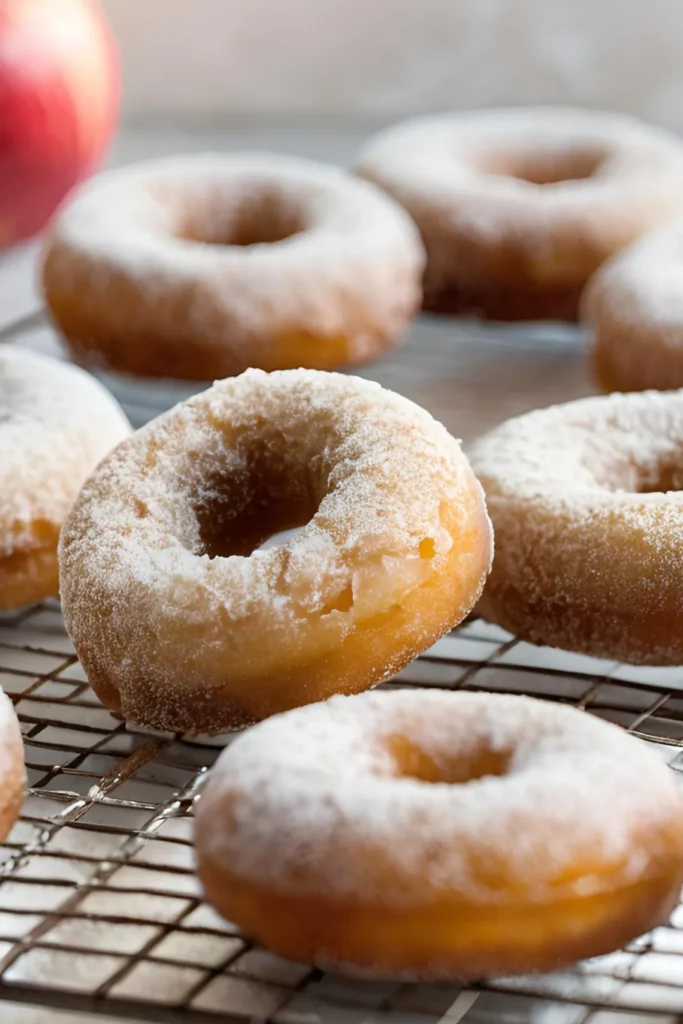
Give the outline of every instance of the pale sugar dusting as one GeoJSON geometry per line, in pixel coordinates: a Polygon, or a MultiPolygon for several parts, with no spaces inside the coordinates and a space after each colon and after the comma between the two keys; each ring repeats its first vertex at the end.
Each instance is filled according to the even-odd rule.
{"type": "Polygon", "coordinates": [[[274,717],[240,737],[221,756],[198,802],[197,839],[200,856],[244,879],[279,892],[390,907],[428,906],[440,896],[482,906],[535,903],[600,893],[646,880],[668,854],[674,830],[683,826],[683,805],[672,773],[643,746],[612,725],[571,708],[516,696],[428,691],[379,692],[339,698],[274,717]],[[392,752],[397,735],[408,739],[448,777],[449,765],[466,764],[484,752],[506,758],[504,773],[456,782],[426,782],[406,774],[392,752]],[[576,872],[580,864],[590,865],[589,873],[576,872]]]}

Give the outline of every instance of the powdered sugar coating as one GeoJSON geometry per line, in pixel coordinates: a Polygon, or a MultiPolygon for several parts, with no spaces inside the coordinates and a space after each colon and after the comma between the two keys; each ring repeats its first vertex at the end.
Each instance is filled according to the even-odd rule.
{"type": "Polygon", "coordinates": [[[481,492],[456,441],[422,409],[371,382],[335,374],[302,370],[273,373],[254,370],[222,382],[150,423],[110,456],[86,485],[63,533],[60,552],[62,600],[67,628],[93,683],[117,688],[123,712],[134,720],[169,728],[215,731],[342,689],[358,689],[384,678],[467,613],[480,591],[491,557],[491,538],[481,492]],[[248,551],[276,530],[305,522],[303,530],[278,548],[248,551]],[[362,656],[345,653],[365,629],[362,656]]]}
{"type": "Polygon", "coordinates": [[[683,435],[683,393],[642,392],[584,399],[534,412],[508,421],[477,442],[471,450],[472,465],[484,487],[496,535],[496,559],[482,605],[483,614],[523,637],[537,642],[630,662],[675,665],[683,661],[683,435]]]}
{"type": "Polygon", "coordinates": [[[639,391],[651,388],[667,390],[683,387],[683,292],[681,288],[681,272],[683,268],[683,225],[679,222],[647,236],[609,261],[589,282],[582,301],[582,318],[593,327],[595,332],[593,359],[599,383],[607,390],[639,391]]]}
{"type": "Polygon", "coordinates": [[[78,368],[25,351],[4,346],[0,350],[0,558],[40,546],[54,533],[55,537],[84,480],[103,456],[130,432],[130,427],[118,404],[98,382],[78,368]]]}
{"type": "Polygon", "coordinates": [[[356,161],[359,173],[380,185],[407,208],[420,228],[429,256],[424,288],[428,301],[452,287],[475,293],[492,287],[538,291],[581,286],[600,263],[637,237],[683,212],[683,147],[677,137],[622,115],[561,108],[542,107],[439,115],[398,124],[368,142],[356,161]]]}
{"type": "Polygon", "coordinates": [[[224,866],[234,880],[254,883],[266,891],[390,909],[429,906],[440,899],[464,900],[468,908],[540,903],[606,892],[641,882],[671,853],[672,838],[683,824],[683,805],[672,775],[648,750],[613,726],[568,707],[520,697],[429,690],[381,692],[331,700],[269,719],[239,738],[221,755],[198,802],[196,843],[201,861],[224,866]],[[427,782],[410,775],[392,753],[397,737],[407,739],[447,778],[454,775],[463,781],[427,782]],[[465,767],[484,752],[505,759],[503,774],[469,778],[465,767]]]}
{"type": "Polygon", "coordinates": [[[378,190],[334,167],[276,154],[244,153],[240,154],[193,154],[148,162],[99,176],[84,188],[58,217],[45,261],[44,282],[51,310],[80,357],[139,372],[206,379],[237,373],[251,365],[273,370],[293,365],[327,366],[366,359],[396,340],[418,303],[424,256],[417,231],[405,212],[378,190]]]}

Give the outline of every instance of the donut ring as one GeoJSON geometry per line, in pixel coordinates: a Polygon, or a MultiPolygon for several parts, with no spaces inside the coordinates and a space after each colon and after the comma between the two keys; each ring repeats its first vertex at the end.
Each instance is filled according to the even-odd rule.
{"type": "Polygon", "coordinates": [[[198,801],[195,836],[198,871],[208,899],[219,912],[277,954],[318,967],[432,979],[455,977],[476,979],[495,974],[548,969],[610,951],[664,920],[676,903],[683,875],[683,802],[671,772],[641,744],[608,723],[566,706],[499,694],[399,690],[342,698],[277,716],[247,732],[222,753],[198,801]]]}
{"type": "Polygon", "coordinates": [[[678,138],[624,116],[563,108],[513,109],[445,115],[406,122],[382,133],[362,150],[356,170],[364,177],[379,184],[408,210],[420,229],[429,259],[424,282],[425,308],[444,313],[472,312],[499,319],[551,318],[576,319],[580,291],[596,268],[616,251],[654,227],[683,212],[683,147],[678,138]]]}
{"type": "Polygon", "coordinates": [[[646,393],[582,399],[511,419],[475,444],[471,454],[473,467],[484,487],[496,537],[496,558],[480,608],[482,614],[522,638],[538,643],[632,663],[655,665],[682,664],[683,651],[683,393],[646,393]]]}
{"type": "Polygon", "coordinates": [[[0,610],[24,606],[58,594],[57,542],[60,528],[84,480],[102,456],[131,430],[119,406],[98,382],[78,368],[22,350],[5,346],[0,349],[0,610]]]}
{"type": "Polygon", "coordinates": [[[17,818],[22,804],[27,783],[23,743],[20,727],[12,704],[8,697],[0,689],[0,842],[4,842],[17,818]]]}
{"type": "Polygon", "coordinates": [[[683,267],[683,234],[680,225],[647,236],[610,260],[588,284],[582,300],[582,318],[594,331],[592,358],[594,377],[603,391],[640,391],[650,389],[670,390],[683,387],[683,301],[681,297],[680,280],[683,267]]]}
{"type": "Polygon", "coordinates": [[[402,209],[377,190],[336,168],[283,156],[261,154],[183,156],[146,163],[100,176],[82,190],[57,219],[43,267],[43,288],[49,309],[73,356],[82,363],[139,375],[209,380],[236,374],[253,365],[270,370],[302,366],[322,369],[370,360],[395,343],[420,303],[424,255],[417,231],[402,209]]]}
{"type": "Polygon", "coordinates": [[[392,675],[467,614],[480,593],[491,559],[491,534],[482,493],[456,441],[423,410],[373,383],[341,375],[301,370],[269,374],[253,370],[222,382],[152,422],[113,452],[86,484],[63,531],[60,551],[62,600],[66,625],[91,683],[103,702],[141,725],[176,731],[217,733],[332,694],[362,690],[392,675]],[[269,535],[306,522],[301,532],[277,548],[255,550],[269,535]]]}

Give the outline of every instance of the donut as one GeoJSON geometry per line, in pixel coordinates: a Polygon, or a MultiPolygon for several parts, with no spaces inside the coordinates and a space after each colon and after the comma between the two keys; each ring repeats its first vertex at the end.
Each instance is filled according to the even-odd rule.
{"type": "Polygon", "coordinates": [[[18,816],[23,799],[27,781],[22,737],[20,727],[12,704],[8,697],[0,689],[0,843],[5,841],[18,816]]]}
{"type": "Polygon", "coordinates": [[[224,916],[278,955],[327,969],[384,976],[479,979],[494,974],[550,969],[614,949],[664,920],[676,904],[683,875],[683,802],[671,771],[642,744],[610,724],[568,706],[517,696],[469,692],[394,690],[334,699],[271,718],[238,738],[221,755],[199,797],[195,820],[195,848],[199,875],[209,902],[224,916]]]}
{"type": "Polygon", "coordinates": [[[683,387],[683,298],[681,294],[681,273],[683,269],[683,225],[679,224],[656,231],[635,243],[606,263],[590,281],[582,297],[581,314],[583,321],[593,329],[592,365],[595,379],[601,389],[607,391],[671,390],[683,387]]]}
{"type": "Polygon", "coordinates": [[[497,319],[576,318],[580,292],[591,274],[614,252],[675,215],[683,215],[683,145],[676,137],[628,117],[559,107],[478,111],[412,120],[387,130],[368,143],[358,158],[357,172],[378,184],[406,208],[420,228],[428,257],[424,286],[424,307],[440,313],[473,313],[497,319]]]}
{"type": "Polygon", "coordinates": [[[367,380],[319,371],[250,371],[215,386],[158,418],[116,449],[86,484],[65,526],[60,547],[60,577],[65,623],[92,685],[105,704],[140,725],[179,732],[217,733],[338,692],[358,692],[391,676],[468,613],[478,597],[491,562],[491,533],[482,493],[457,442],[421,408],[367,380]],[[275,547],[258,549],[267,537],[300,524],[304,529],[275,547]]]}
{"type": "Polygon", "coordinates": [[[130,432],[129,424],[115,401],[98,382],[79,368],[16,348],[0,347],[0,610],[24,606],[58,594],[57,544],[60,528],[87,475],[107,451],[130,432]]]}
{"type": "Polygon", "coordinates": [[[676,665],[683,663],[683,485],[683,392],[645,392],[587,398],[533,412],[508,421],[474,444],[471,454],[473,467],[484,487],[496,537],[496,557],[480,607],[481,614],[525,640],[635,664],[676,665]]]}
{"type": "Polygon", "coordinates": [[[370,360],[395,344],[420,302],[424,256],[418,233],[406,213],[379,190],[336,168],[272,153],[180,156],[148,162],[100,176],[87,185],[58,217],[44,259],[42,282],[46,303],[74,358],[83,364],[143,376],[211,380],[237,374],[254,365],[268,371],[302,366],[323,369],[370,360]]]}

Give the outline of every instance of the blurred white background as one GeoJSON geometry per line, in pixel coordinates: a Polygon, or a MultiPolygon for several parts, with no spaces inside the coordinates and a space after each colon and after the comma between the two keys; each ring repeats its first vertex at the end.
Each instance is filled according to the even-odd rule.
{"type": "Polygon", "coordinates": [[[123,51],[126,117],[129,121],[163,117],[200,117],[208,120],[275,115],[327,115],[385,120],[408,113],[437,109],[532,102],[563,102],[628,110],[683,132],[683,2],[679,0],[432,0],[103,0],[123,51]]]}

